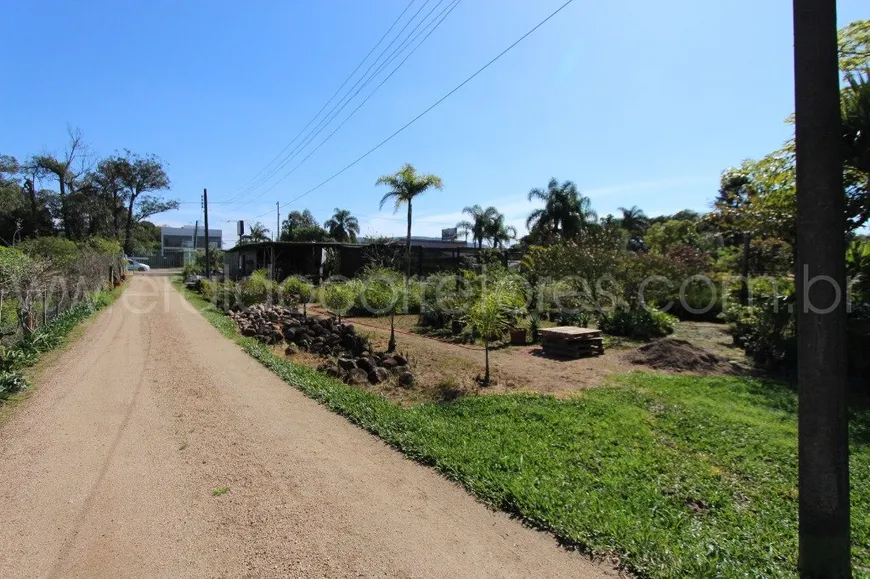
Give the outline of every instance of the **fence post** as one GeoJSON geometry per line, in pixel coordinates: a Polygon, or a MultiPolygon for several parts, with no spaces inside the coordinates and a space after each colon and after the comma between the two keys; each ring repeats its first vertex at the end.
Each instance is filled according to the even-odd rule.
{"type": "Polygon", "coordinates": [[[47,290],[43,290],[42,295],[42,310],[43,326],[47,325],[47,290]]]}

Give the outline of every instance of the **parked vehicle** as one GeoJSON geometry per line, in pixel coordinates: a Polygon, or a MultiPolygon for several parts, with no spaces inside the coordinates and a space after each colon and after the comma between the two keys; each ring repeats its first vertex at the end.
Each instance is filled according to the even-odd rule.
{"type": "Polygon", "coordinates": [[[126,267],[127,271],[133,271],[146,272],[151,270],[150,266],[131,258],[127,258],[126,261],[127,262],[126,267]]]}

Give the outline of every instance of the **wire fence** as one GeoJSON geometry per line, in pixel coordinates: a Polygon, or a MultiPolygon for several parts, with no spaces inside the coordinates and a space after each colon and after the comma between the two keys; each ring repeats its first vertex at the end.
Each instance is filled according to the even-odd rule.
{"type": "MultiPolygon", "coordinates": [[[[39,328],[51,323],[63,313],[87,300],[95,289],[82,278],[75,284],[68,284],[66,278],[54,278],[49,286],[41,289],[29,289],[13,292],[0,288],[0,346],[8,347],[19,342],[39,328]]],[[[109,267],[107,273],[106,287],[113,287],[121,282],[118,268],[109,267]]]]}

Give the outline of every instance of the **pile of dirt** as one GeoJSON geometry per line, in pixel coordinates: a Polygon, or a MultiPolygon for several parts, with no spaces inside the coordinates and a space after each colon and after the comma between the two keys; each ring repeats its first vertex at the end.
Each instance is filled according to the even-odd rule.
{"type": "Polygon", "coordinates": [[[665,338],[640,347],[628,354],[627,358],[632,364],[644,365],[656,369],[678,372],[686,371],[704,373],[731,374],[739,372],[739,367],[726,359],[716,355],[683,340],[665,338]]]}

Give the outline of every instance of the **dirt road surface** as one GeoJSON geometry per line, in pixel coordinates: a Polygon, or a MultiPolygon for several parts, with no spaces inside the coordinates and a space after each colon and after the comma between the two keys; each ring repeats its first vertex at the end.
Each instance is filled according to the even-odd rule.
{"type": "Polygon", "coordinates": [[[122,298],[90,324],[83,336],[43,372],[39,389],[0,429],[0,525],[4,544],[0,552],[0,577],[599,577],[616,575],[613,571],[559,547],[552,538],[488,509],[431,470],[414,463],[279,380],[219,334],[159,275],[136,275],[122,298]]]}

